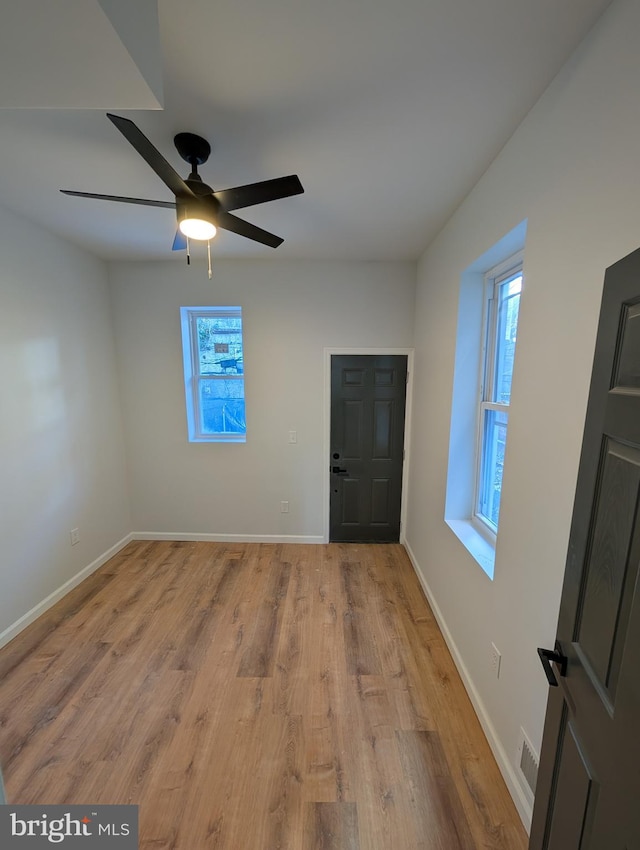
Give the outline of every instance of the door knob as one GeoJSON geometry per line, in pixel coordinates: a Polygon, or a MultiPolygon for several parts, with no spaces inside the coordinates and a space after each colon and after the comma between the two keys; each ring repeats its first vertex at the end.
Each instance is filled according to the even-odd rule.
{"type": "Polygon", "coordinates": [[[549,684],[551,687],[558,687],[558,682],[550,662],[556,663],[560,668],[560,674],[562,677],[566,676],[568,659],[561,651],[560,643],[556,641],[554,650],[538,648],[537,651],[549,684]]]}
{"type": "Polygon", "coordinates": [[[338,466],[333,466],[331,470],[333,474],[342,475],[347,475],[348,473],[347,469],[342,469],[338,466]]]}

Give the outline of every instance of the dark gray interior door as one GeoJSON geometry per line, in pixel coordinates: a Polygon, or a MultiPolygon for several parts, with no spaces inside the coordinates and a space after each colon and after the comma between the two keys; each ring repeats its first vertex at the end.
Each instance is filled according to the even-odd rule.
{"type": "Polygon", "coordinates": [[[557,634],[556,657],[546,672],[560,683],[550,689],[530,845],[531,850],[633,850],[640,847],[640,591],[638,584],[640,553],[640,249],[607,270],[598,333],[557,634]]]}
{"type": "Polygon", "coordinates": [[[407,365],[407,355],[333,355],[331,361],[330,520],[330,540],[354,542],[395,542],[399,541],[401,504],[407,365]]]}

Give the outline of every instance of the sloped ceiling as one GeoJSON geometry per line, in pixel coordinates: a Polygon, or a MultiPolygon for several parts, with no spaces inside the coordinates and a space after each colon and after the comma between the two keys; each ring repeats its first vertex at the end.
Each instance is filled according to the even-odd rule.
{"type": "Polygon", "coordinates": [[[0,108],[39,109],[94,109],[117,104],[120,109],[156,109],[162,107],[162,65],[156,0],[57,0],[21,0],[4,5],[0,33],[0,108]]]}
{"type": "Polygon", "coordinates": [[[189,171],[173,147],[172,137],[181,130],[199,133],[209,140],[214,151],[200,173],[216,190],[297,172],[306,194],[243,210],[243,217],[286,239],[276,251],[221,231],[212,246],[217,256],[385,259],[416,259],[491,162],[610,0],[318,0],[135,0],[24,0],[6,5],[0,37],[0,202],[106,259],[176,259],[170,250],[176,223],[172,211],[71,198],[59,194],[60,188],[172,201],[172,195],[105,117],[106,110],[132,118],[181,175],[189,171]]]}

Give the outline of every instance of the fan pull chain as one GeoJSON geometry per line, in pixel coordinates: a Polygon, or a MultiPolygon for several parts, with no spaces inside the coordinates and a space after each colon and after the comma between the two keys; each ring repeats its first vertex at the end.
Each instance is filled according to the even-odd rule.
{"type": "Polygon", "coordinates": [[[190,242],[189,237],[186,237],[187,265],[190,265],[190,242]]]}
{"type": "Polygon", "coordinates": [[[211,241],[207,239],[208,264],[208,278],[212,280],[212,274],[211,255],[211,251],[210,249],[211,241]]]}

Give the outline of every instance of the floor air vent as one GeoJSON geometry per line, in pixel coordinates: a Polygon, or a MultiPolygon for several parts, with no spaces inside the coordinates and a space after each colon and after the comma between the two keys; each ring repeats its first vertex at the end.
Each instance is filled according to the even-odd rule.
{"type": "Polygon", "coordinates": [[[535,792],[539,763],[539,758],[527,736],[521,727],[518,751],[518,758],[517,763],[520,773],[524,777],[527,788],[531,793],[532,799],[535,792]]]}

